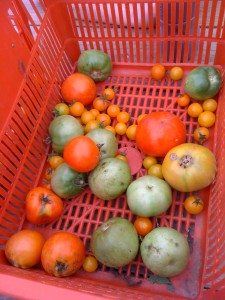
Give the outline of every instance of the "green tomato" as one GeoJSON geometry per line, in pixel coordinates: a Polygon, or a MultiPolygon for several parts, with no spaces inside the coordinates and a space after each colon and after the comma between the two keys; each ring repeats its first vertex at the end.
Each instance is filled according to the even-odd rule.
{"type": "Polygon", "coordinates": [[[213,97],[218,93],[221,86],[222,82],[221,76],[219,72],[216,68],[208,66],[202,66],[204,67],[199,67],[195,68],[189,73],[185,79],[184,84],[184,91],[192,98],[196,100],[202,100],[209,99],[213,97]]]}
{"type": "Polygon", "coordinates": [[[83,173],[79,173],[70,168],[66,163],[64,163],[59,166],[56,169],[53,174],[51,178],[51,182],[50,182],[52,190],[60,197],[63,198],[72,198],[77,196],[83,192],[83,188],[86,184],[86,175],[83,173]]]}
{"type": "Polygon", "coordinates": [[[93,50],[87,50],[82,53],[79,57],[77,66],[78,68],[78,72],[83,73],[87,75],[93,79],[96,82],[105,80],[110,74],[112,69],[112,64],[110,59],[108,55],[105,53],[101,51],[92,49],[93,50]]]}

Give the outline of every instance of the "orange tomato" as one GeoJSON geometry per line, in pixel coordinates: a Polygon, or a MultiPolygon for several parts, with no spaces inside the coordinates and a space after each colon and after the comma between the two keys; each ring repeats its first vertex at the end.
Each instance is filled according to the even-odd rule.
{"type": "Polygon", "coordinates": [[[48,169],[45,171],[44,177],[46,180],[50,180],[52,176],[53,172],[54,171],[50,168],[46,168],[48,169]]]}
{"type": "Polygon", "coordinates": [[[67,115],[69,114],[70,110],[68,105],[64,103],[60,103],[56,104],[54,109],[53,112],[56,116],[67,115]]]}
{"type": "Polygon", "coordinates": [[[150,167],[147,172],[148,175],[155,176],[161,179],[163,179],[162,169],[162,165],[160,164],[155,164],[151,166],[150,167]]]}
{"type": "Polygon", "coordinates": [[[76,102],[72,103],[69,107],[70,114],[75,117],[80,117],[83,113],[85,109],[84,104],[80,102],[76,102]]]}
{"type": "Polygon", "coordinates": [[[128,123],[129,119],[130,121],[130,116],[128,112],[124,111],[122,111],[118,113],[117,117],[117,121],[120,123],[128,123]]]}
{"type": "Polygon", "coordinates": [[[153,225],[150,219],[146,217],[137,217],[134,223],[134,226],[136,230],[138,235],[144,236],[148,234],[153,228],[153,225]]]}
{"type": "Polygon", "coordinates": [[[180,94],[177,99],[177,103],[180,107],[184,107],[188,105],[190,102],[190,97],[186,94],[180,94]]]}
{"type": "Polygon", "coordinates": [[[143,118],[144,118],[148,115],[146,114],[142,114],[138,116],[137,119],[137,124],[139,124],[143,118]]]}
{"type": "Polygon", "coordinates": [[[202,105],[203,109],[203,111],[208,111],[215,112],[217,108],[217,101],[213,99],[208,99],[204,101],[202,105]]]}
{"type": "Polygon", "coordinates": [[[95,116],[95,119],[100,113],[97,109],[93,108],[91,110],[90,108],[90,112],[95,116]]]}
{"type": "Polygon", "coordinates": [[[107,114],[112,118],[117,117],[117,116],[120,112],[120,107],[118,105],[112,104],[114,105],[110,105],[107,109],[107,114]]]}
{"type": "Polygon", "coordinates": [[[115,135],[116,133],[115,128],[110,125],[106,126],[105,125],[105,129],[106,129],[110,131],[115,135]]]}
{"type": "Polygon", "coordinates": [[[208,140],[209,136],[209,132],[208,128],[204,127],[199,127],[197,128],[196,128],[193,134],[194,139],[201,144],[207,140],[208,140]]]}
{"type": "Polygon", "coordinates": [[[176,81],[182,79],[183,75],[183,69],[180,67],[176,67],[178,66],[174,67],[170,70],[169,75],[172,80],[176,81]]]}
{"type": "Polygon", "coordinates": [[[157,159],[154,157],[149,156],[145,157],[142,163],[144,168],[147,169],[148,169],[153,165],[157,164],[157,159]]]}
{"type": "Polygon", "coordinates": [[[100,128],[100,124],[99,121],[95,120],[92,120],[90,121],[86,124],[84,128],[84,132],[87,133],[94,129],[99,128],[100,128]]]}
{"type": "Polygon", "coordinates": [[[104,127],[109,125],[111,124],[111,120],[110,116],[105,113],[103,113],[99,114],[96,118],[96,119],[100,124],[100,125],[104,126],[104,127]]]}
{"type": "Polygon", "coordinates": [[[84,271],[89,272],[89,273],[94,272],[96,271],[98,267],[98,263],[97,259],[93,256],[89,256],[91,255],[87,256],[86,255],[82,268],[83,266],[84,271]]]}
{"type": "Polygon", "coordinates": [[[193,103],[188,106],[188,110],[187,111],[188,115],[195,118],[196,117],[198,117],[203,110],[202,105],[196,102],[197,103],[193,103]]]}
{"type": "Polygon", "coordinates": [[[210,111],[203,111],[203,112],[199,114],[198,119],[198,121],[199,125],[207,128],[212,127],[214,125],[216,118],[214,113],[210,111]]]}
{"type": "Polygon", "coordinates": [[[135,140],[136,134],[137,125],[135,124],[133,124],[129,126],[126,131],[126,136],[127,136],[129,140],[135,140]]]}
{"type": "Polygon", "coordinates": [[[128,161],[125,154],[120,154],[116,155],[116,158],[123,160],[123,161],[128,163],[128,161]]]}
{"type": "Polygon", "coordinates": [[[155,64],[151,69],[151,77],[154,79],[159,80],[163,79],[166,73],[166,71],[165,67],[161,64],[155,64]]]}
{"type": "Polygon", "coordinates": [[[81,123],[86,125],[88,122],[95,119],[95,117],[92,112],[88,111],[84,111],[81,116],[81,123]]]}
{"type": "Polygon", "coordinates": [[[94,99],[93,104],[92,102],[93,108],[94,108],[101,112],[105,111],[108,107],[109,105],[108,101],[103,98],[99,97],[98,97],[94,99]]]}
{"type": "Polygon", "coordinates": [[[126,133],[127,127],[125,123],[120,123],[120,122],[115,125],[115,130],[118,135],[124,135],[126,133]]]}
{"type": "Polygon", "coordinates": [[[111,101],[115,96],[116,92],[115,89],[111,88],[105,88],[102,93],[102,97],[103,95],[107,101],[108,100],[111,101]]]}
{"type": "Polygon", "coordinates": [[[54,170],[60,165],[65,162],[64,161],[64,160],[62,156],[57,155],[53,155],[49,157],[48,161],[52,170],[54,170]]]}
{"type": "Polygon", "coordinates": [[[202,211],[204,207],[204,203],[202,199],[195,195],[196,196],[190,196],[186,198],[184,202],[184,206],[187,212],[189,212],[191,214],[198,214],[202,211]]]}

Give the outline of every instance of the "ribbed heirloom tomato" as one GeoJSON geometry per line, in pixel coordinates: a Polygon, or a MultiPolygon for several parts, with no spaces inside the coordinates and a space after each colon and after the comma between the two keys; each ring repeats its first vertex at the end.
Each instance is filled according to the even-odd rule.
{"type": "Polygon", "coordinates": [[[86,173],[94,169],[97,165],[100,159],[100,151],[99,149],[93,140],[87,136],[80,136],[72,139],[66,144],[63,155],[65,162],[73,169],[78,172],[85,173],[86,173]]]}
{"type": "Polygon", "coordinates": [[[136,135],[136,142],[139,149],[145,154],[155,157],[164,157],[169,150],[173,147],[180,144],[184,143],[186,136],[185,126],[179,118],[173,114],[169,112],[152,112],[145,117],[137,126],[136,135]]]}

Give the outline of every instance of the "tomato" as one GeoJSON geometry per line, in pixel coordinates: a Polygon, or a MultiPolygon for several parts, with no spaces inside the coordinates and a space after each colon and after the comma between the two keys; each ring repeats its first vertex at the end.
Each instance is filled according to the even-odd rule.
{"type": "Polygon", "coordinates": [[[204,100],[209,99],[215,96],[219,91],[222,85],[222,80],[221,76],[219,72],[216,68],[209,66],[204,66],[200,67],[197,67],[192,70],[186,77],[184,83],[184,90],[192,99],[199,100],[204,100]]]}
{"type": "Polygon", "coordinates": [[[85,134],[97,128],[100,128],[100,123],[96,120],[92,120],[88,122],[85,126],[84,130],[85,134]]]}
{"type": "Polygon", "coordinates": [[[208,111],[215,112],[217,108],[217,101],[213,99],[208,99],[204,101],[202,105],[203,109],[203,111],[208,111]]]}
{"type": "Polygon", "coordinates": [[[63,163],[56,169],[52,177],[50,182],[52,191],[60,197],[63,198],[73,198],[77,196],[82,193],[84,188],[86,185],[86,174],[76,172],[65,163],[63,163]]]}
{"type": "Polygon", "coordinates": [[[197,128],[196,128],[193,134],[194,139],[201,144],[203,144],[203,142],[207,141],[209,137],[209,130],[205,127],[199,127],[197,128]]]}
{"type": "Polygon", "coordinates": [[[128,162],[127,158],[125,154],[118,154],[114,157],[120,159],[127,163],[128,163],[128,162]]]}
{"type": "Polygon", "coordinates": [[[199,116],[200,114],[203,110],[202,105],[198,103],[193,103],[189,105],[188,108],[187,112],[189,116],[194,117],[194,118],[199,116]]]}
{"type": "Polygon", "coordinates": [[[180,94],[177,99],[177,103],[180,107],[184,107],[188,105],[190,102],[190,97],[186,94],[180,94]]]}
{"type": "Polygon", "coordinates": [[[92,105],[93,105],[93,109],[94,108],[101,112],[105,111],[108,107],[109,105],[108,101],[103,98],[99,97],[98,97],[96,98],[95,98],[92,105]]]}
{"type": "Polygon", "coordinates": [[[202,199],[195,195],[194,196],[190,196],[186,198],[184,202],[184,206],[187,212],[189,212],[191,214],[198,214],[202,211],[204,207],[204,203],[202,199]]]}
{"type": "Polygon", "coordinates": [[[169,112],[152,112],[147,116],[138,124],[136,134],[136,143],[139,149],[145,154],[155,157],[162,157],[173,147],[180,144],[184,143],[186,136],[186,131],[184,125],[178,117],[173,114],[169,112]]]}
{"type": "Polygon", "coordinates": [[[96,119],[100,124],[101,125],[104,127],[109,125],[111,124],[111,120],[110,116],[104,113],[99,114],[96,118],[96,119]]]}
{"type": "Polygon", "coordinates": [[[110,57],[105,53],[99,50],[91,49],[92,50],[87,50],[85,51],[79,56],[77,65],[78,69],[78,71],[85,74],[89,76],[96,82],[102,81],[106,79],[110,74],[112,70],[112,65],[110,57]]]}
{"type": "Polygon", "coordinates": [[[64,148],[67,142],[71,139],[76,136],[84,135],[84,131],[83,127],[77,119],[70,115],[62,115],[64,116],[59,116],[54,119],[50,124],[49,129],[49,133],[52,144],[52,148],[58,153],[63,153],[64,148]]]}
{"type": "Polygon", "coordinates": [[[183,69],[180,67],[176,67],[178,66],[174,67],[170,70],[169,75],[172,80],[176,81],[182,79],[183,75],[183,69]]]}
{"type": "Polygon", "coordinates": [[[60,197],[59,197],[52,191],[46,188],[42,187],[36,187],[29,191],[26,197],[25,204],[25,212],[27,220],[33,224],[39,225],[43,224],[47,224],[53,221],[58,218],[61,214],[63,210],[63,203],[60,197]]]}
{"type": "Polygon", "coordinates": [[[153,225],[150,219],[146,217],[137,217],[135,221],[134,222],[134,226],[136,230],[138,235],[144,236],[148,234],[153,228],[153,225]]]}
{"type": "Polygon", "coordinates": [[[118,113],[117,117],[117,121],[120,123],[128,123],[129,119],[130,121],[130,116],[128,112],[124,111],[122,111],[118,113]]]}
{"type": "Polygon", "coordinates": [[[95,117],[93,113],[89,111],[84,111],[81,116],[81,120],[82,124],[86,125],[87,123],[93,120],[95,120],[95,117]]]}
{"type": "Polygon", "coordinates": [[[96,271],[98,267],[98,263],[97,259],[93,256],[89,256],[91,255],[87,256],[86,255],[82,268],[83,266],[84,271],[91,273],[96,271]]]}
{"type": "Polygon", "coordinates": [[[71,103],[71,105],[69,107],[70,114],[75,117],[80,117],[83,113],[85,111],[85,107],[83,103],[76,101],[73,103],[71,103]]]}
{"type": "Polygon", "coordinates": [[[126,136],[127,136],[129,140],[135,140],[136,136],[136,132],[137,126],[136,124],[133,124],[129,126],[126,131],[126,136]]]}
{"type": "Polygon", "coordinates": [[[147,172],[148,175],[155,176],[161,179],[163,179],[162,169],[162,165],[160,164],[155,164],[151,166],[150,167],[147,172]]]}
{"type": "Polygon", "coordinates": [[[108,99],[109,101],[113,100],[113,97],[114,99],[116,93],[115,89],[109,88],[105,88],[102,93],[102,97],[103,95],[107,101],[108,99]]]}
{"type": "Polygon", "coordinates": [[[206,127],[208,128],[213,126],[215,122],[216,118],[214,113],[210,111],[203,111],[198,117],[198,122],[200,126],[206,127]]]}
{"type": "Polygon", "coordinates": [[[5,248],[5,253],[6,257],[10,264],[16,267],[26,269],[34,266],[41,261],[41,254],[42,250],[45,240],[43,236],[39,232],[32,230],[21,230],[10,237],[6,243],[5,248]]]}
{"type": "Polygon", "coordinates": [[[124,123],[117,123],[115,126],[115,130],[118,135],[124,135],[125,134],[127,129],[127,125],[124,123]]]}
{"type": "Polygon", "coordinates": [[[69,106],[67,104],[63,103],[60,103],[56,104],[56,105],[53,111],[53,112],[55,115],[56,116],[64,115],[68,115],[70,111],[69,106]]]}
{"type": "Polygon", "coordinates": [[[115,135],[116,133],[115,128],[110,125],[108,125],[103,128],[110,131],[115,135]]]}
{"type": "Polygon", "coordinates": [[[64,150],[63,157],[66,163],[73,169],[78,172],[84,173],[89,172],[96,167],[100,159],[100,151],[99,149],[93,140],[87,136],[80,136],[72,139],[67,143],[64,150]]]}
{"type": "Polygon", "coordinates": [[[214,154],[210,150],[203,146],[197,144],[191,143],[186,143],[177,146],[171,149],[166,155],[162,163],[162,170],[163,176],[170,186],[176,190],[182,192],[191,192],[199,190],[204,188],[210,185],[213,181],[216,175],[217,168],[216,164],[216,160],[214,154]]]}
{"type": "Polygon", "coordinates": [[[41,262],[44,269],[48,274],[58,277],[64,277],[69,276],[73,274],[80,269],[83,264],[85,257],[85,247],[81,239],[71,233],[67,232],[57,232],[50,236],[46,241],[43,247],[41,257],[41,262]]]}
{"type": "Polygon", "coordinates": [[[99,110],[98,110],[94,108],[92,108],[91,110],[90,108],[90,112],[95,116],[95,120],[96,118],[100,113],[99,110]]]}
{"type": "Polygon", "coordinates": [[[117,116],[120,112],[120,107],[117,105],[113,105],[115,104],[111,105],[107,108],[107,113],[110,117],[115,118],[113,117],[117,117],[117,116]]]}
{"type": "Polygon", "coordinates": [[[49,163],[52,170],[55,170],[58,166],[64,162],[64,160],[62,156],[56,155],[51,155],[48,160],[49,163]]]}
{"type": "Polygon", "coordinates": [[[142,163],[144,168],[147,169],[149,169],[152,165],[157,164],[157,159],[154,157],[149,156],[145,157],[142,163]]]}
{"type": "Polygon", "coordinates": [[[137,120],[137,124],[139,124],[143,118],[144,118],[148,115],[146,114],[142,114],[138,116],[137,120]]]}
{"type": "Polygon", "coordinates": [[[165,67],[161,64],[155,64],[151,69],[151,77],[154,79],[159,80],[163,79],[166,73],[166,71],[165,67]]]}
{"type": "Polygon", "coordinates": [[[54,171],[50,168],[47,168],[45,172],[44,177],[47,181],[50,180],[54,171]]]}
{"type": "Polygon", "coordinates": [[[88,105],[92,103],[96,96],[97,90],[95,82],[89,77],[87,75],[80,73],[77,72],[67,77],[63,83],[62,84],[61,89],[61,93],[64,100],[68,103],[70,103],[76,101],[83,103],[84,105],[88,105]]]}

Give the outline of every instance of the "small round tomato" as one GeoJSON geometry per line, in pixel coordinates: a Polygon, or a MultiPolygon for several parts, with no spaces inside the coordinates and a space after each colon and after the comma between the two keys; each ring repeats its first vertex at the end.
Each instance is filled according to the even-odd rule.
{"type": "Polygon", "coordinates": [[[136,124],[133,124],[129,126],[126,131],[126,136],[127,136],[129,140],[135,140],[136,136],[136,132],[137,126],[136,124]]]}
{"type": "Polygon", "coordinates": [[[107,114],[112,118],[117,117],[117,116],[120,112],[120,107],[118,105],[112,104],[114,105],[110,105],[107,109],[107,114]]]}
{"type": "Polygon", "coordinates": [[[177,103],[180,107],[184,107],[188,105],[190,102],[190,97],[186,94],[180,94],[177,99],[177,103]]]}
{"type": "Polygon", "coordinates": [[[214,113],[210,111],[203,111],[203,112],[199,114],[198,119],[198,121],[199,125],[207,128],[212,127],[214,125],[216,118],[214,113]]]}
{"type": "Polygon", "coordinates": [[[195,140],[201,144],[203,144],[207,139],[208,141],[209,136],[209,132],[208,128],[204,127],[199,127],[195,129],[193,136],[195,140]]]}
{"type": "Polygon", "coordinates": [[[61,214],[63,210],[63,203],[61,198],[59,197],[52,191],[47,188],[41,187],[36,187],[29,191],[26,197],[25,204],[25,212],[27,220],[33,224],[39,225],[43,224],[47,224],[57,219],[61,214]]]}
{"type": "Polygon", "coordinates": [[[190,196],[186,198],[184,202],[184,206],[187,212],[189,212],[191,214],[198,214],[202,211],[204,207],[204,203],[202,199],[195,195],[196,196],[190,196]]]}
{"type": "Polygon", "coordinates": [[[110,125],[111,123],[111,119],[109,115],[104,113],[99,114],[96,118],[96,119],[100,124],[101,125],[105,127],[106,126],[110,125]]]}
{"type": "Polygon", "coordinates": [[[10,264],[16,267],[26,269],[34,266],[41,261],[41,254],[42,250],[45,240],[43,236],[38,232],[34,230],[21,230],[10,237],[6,243],[5,249],[5,253],[6,257],[10,264]]]}
{"type": "Polygon", "coordinates": [[[85,125],[84,130],[85,134],[89,132],[94,129],[99,128],[100,128],[100,124],[99,121],[95,120],[92,120],[90,121],[85,125]]]}
{"type": "Polygon", "coordinates": [[[127,163],[128,163],[128,162],[127,158],[125,154],[117,154],[116,157],[117,158],[122,160],[127,163]]]}
{"type": "Polygon", "coordinates": [[[155,64],[151,69],[151,77],[154,79],[159,80],[163,79],[166,73],[166,71],[165,67],[161,64],[155,64]]]}
{"type": "Polygon", "coordinates": [[[56,104],[56,105],[53,111],[56,116],[67,115],[70,113],[70,110],[68,105],[64,103],[60,103],[56,104]]]}
{"type": "Polygon", "coordinates": [[[183,69],[180,67],[176,67],[178,66],[174,67],[170,70],[169,75],[172,80],[176,81],[182,79],[183,75],[183,69]]]}
{"type": "Polygon", "coordinates": [[[48,160],[49,163],[52,170],[55,170],[60,164],[64,163],[64,160],[62,156],[56,155],[51,155],[48,160]]]}
{"type": "Polygon", "coordinates": [[[97,109],[93,108],[91,110],[90,108],[90,112],[95,116],[95,119],[100,113],[97,109]]]}
{"type": "Polygon", "coordinates": [[[69,276],[73,274],[80,269],[83,264],[85,257],[85,247],[81,239],[71,233],[62,231],[55,233],[48,238],[45,243],[42,250],[41,257],[41,262],[44,269],[48,274],[58,277],[64,277],[69,276]]]}
{"type": "Polygon", "coordinates": [[[103,95],[107,101],[108,100],[111,101],[115,96],[116,92],[115,89],[111,88],[105,88],[102,93],[102,97],[103,95]]]}
{"type": "Polygon", "coordinates": [[[148,234],[153,228],[153,225],[150,219],[146,217],[137,217],[135,221],[134,222],[134,226],[136,230],[138,235],[144,236],[148,234]]]}
{"type": "Polygon", "coordinates": [[[203,109],[203,111],[208,111],[215,112],[217,108],[217,101],[213,99],[208,99],[204,101],[202,105],[203,109]]]}
{"type": "Polygon", "coordinates": [[[93,108],[94,108],[101,112],[105,111],[108,108],[109,104],[107,100],[103,98],[99,97],[98,97],[94,99],[93,104],[92,102],[93,108]]]}
{"type": "Polygon", "coordinates": [[[144,168],[147,169],[148,169],[152,166],[156,164],[157,164],[157,159],[154,157],[148,156],[146,157],[145,157],[142,163],[144,168]]]}
{"type": "Polygon", "coordinates": [[[51,168],[47,168],[45,172],[44,177],[46,180],[50,180],[52,176],[53,172],[53,169],[51,168]]]}
{"type": "Polygon", "coordinates": [[[95,117],[92,112],[88,111],[84,111],[81,116],[81,120],[82,124],[86,124],[85,125],[90,121],[95,119],[95,117]]]}
{"type": "Polygon", "coordinates": [[[117,121],[120,123],[128,123],[129,119],[130,121],[130,116],[128,112],[124,111],[122,111],[118,113],[117,117],[117,121]]]}
{"type": "Polygon", "coordinates": [[[115,126],[115,130],[118,135],[123,135],[125,134],[127,129],[127,125],[124,123],[119,122],[119,124],[118,122],[115,126]]]}
{"type": "Polygon", "coordinates": [[[104,127],[106,129],[110,131],[115,135],[116,133],[115,128],[110,125],[108,125],[104,127]]]}
{"type": "Polygon", "coordinates": [[[162,169],[162,165],[160,164],[155,164],[151,166],[150,167],[147,171],[147,174],[153,176],[155,176],[161,179],[163,179],[162,169]]]}
{"type": "Polygon", "coordinates": [[[63,156],[65,161],[71,168],[77,172],[84,173],[90,172],[92,170],[97,166],[100,159],[100,151],[99,149],[93,140],[87,136],[77,136],[69,141],[65,146],[63,156]]]}
{"type": "Polygon", "coordinates": [[[142,114],[138,116],[137,119],[137,124],[139,124],[143,118],[144,119],[147,115],[148,114],[142,114]]]}
{"type": "Polygon", "coordinates": [[[98,263],[97,259],[93,256],[89,256],[91,255],[87,256],[86,255],[82,268],[83,266],[84,271],[89,272],[89,273],[94,272],[96,271],[98,267],[98,263]]]}
{"type": "Polygon", "coordinates": [[[71,115],[75,117],[80,117],[83,113],[85,110],[84,104],[80,102],[73,102],[73,104],[72,102],[70,106],[69,104],[69,110],[71,115]]]}
{"type": "Polygon", "coordinates": [[[203,110],[202,105],[196,102],[197,103],[193,103],[188,106],[188,108],[187,112],[190,117],[198,117],[203,110]]]}

